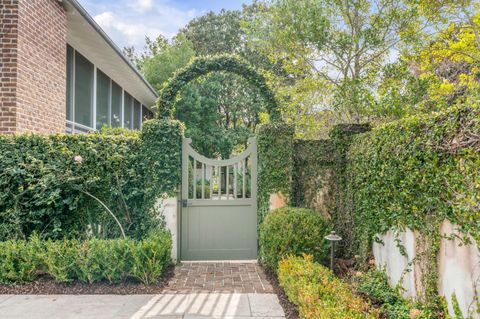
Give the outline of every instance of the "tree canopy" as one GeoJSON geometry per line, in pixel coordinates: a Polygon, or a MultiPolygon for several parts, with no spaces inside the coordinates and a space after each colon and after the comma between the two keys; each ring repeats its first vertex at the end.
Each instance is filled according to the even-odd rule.
{"type": "MultiPolygon", "coordinates": [[[[266,80],[276,99],[282,120],[295,125],[298,138],[322,138],[336,123],[370,121],[375,125],[418,113],[426,113],[454,106],[459,103],[478,103],[479,88],[480,16],[478,0],[348,0],[271,0],[257,1],[236,11],[223,10],[218,13],[210,12],[191,21],[171,40],[160,37],[154,40],[146,38],[146,49],[140,55],[131,49],[126,50],[148,79],[159,91],[165,88],[169,78],[196,58],[209,55],[234,54],[253,66],[266,80]]],[[[236,146],[241,147],[261,123],[268,120],[269,98],[265,99],[260,90],[242,76],[218,70],[191,80],[176,95],[174,116],[187,124],[187,136],[192,137],[194,146],[208,156],[227,156],[236,146]]]]}

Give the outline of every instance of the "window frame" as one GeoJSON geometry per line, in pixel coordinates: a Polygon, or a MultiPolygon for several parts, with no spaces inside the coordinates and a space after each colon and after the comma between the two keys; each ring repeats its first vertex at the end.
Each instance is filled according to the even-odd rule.
{"type": "Polygon", "coordinates": [[[66,72],[71,72],[66,74],[66,81],[70,81],[70,87],[66,84],[66,103],[65,107],[66,129],[66,133],[83,133],[98,130],[97,125],[98,72],[102,73],[109,79],[108,94],[108,118],[107,116],[108,127],[113,127],[113,84],[115,83],[121,90],[120,125],[116,127],[119,127],[133,130],[142,128],[144,120],[144,106],[148,112],[152,111],[142,103],[115,81],[105,72],[85,56],[78,51],[74,47],[67,43],[67,47],[66,51],[67,57],[67,68],[66,72]],[[76,55],[79,54],[93,66],[92,93],[91,111],[90,120],[93,127],[76,122],[75,113],[76,109],[75,105],[76,85],[76,55]],[[131,120],[130,127],[125,127],[124,118],[125,120],[125,98],[128,93],[131,99],[131,120]],[[140,124],[139,128],[135,128],[135,101],[140,107],[140,124]],[[67,116],[67,109],[70,109],[70,120],[67,116]],[[70,62],[68,58],[69,50],[72,55],[70,62]]]}

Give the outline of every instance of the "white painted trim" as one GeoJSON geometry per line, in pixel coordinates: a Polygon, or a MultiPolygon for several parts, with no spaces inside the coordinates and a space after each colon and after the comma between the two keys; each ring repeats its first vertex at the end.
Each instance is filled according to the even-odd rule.
{"type": "Polygon", "coordinates": [[[97,68],[93,63],[93,81],[92,108],[92,128],[93,126],[96,130],[97,128],[97,81],[97,68]]]}
{"type": "Polygon", "coordinates": [[[125,95],[125,91],[122,86],[122,96],[120,117],[121,119],[120,118],[121,123],[121,127],[124,128],[124,111],[125,95]]]}

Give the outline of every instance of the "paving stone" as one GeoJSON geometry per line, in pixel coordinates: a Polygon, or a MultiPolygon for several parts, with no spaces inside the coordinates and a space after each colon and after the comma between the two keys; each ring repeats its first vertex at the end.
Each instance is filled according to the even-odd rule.
{"type": "Polygon", "coordinates": [[[282,308],[279,303],[278,297],[274,294],[248,294],[249,302],[251,308],[251,312],[253,317],[258,317],[273,316],[284,317],[284,313],[282,308]]]}
{"type": "Polygon", "coordinates": [[[189,291],[194,292],[202,292],[206,291],[217,292],[233,292],[256,293],[273,293],[273,288],[268,281],[266,275],[261,267],[256,262],[227,262],[184,262],[180,264],[175,268],[174,275],[164,290],[165,293],[173,293],[189,291]]]}

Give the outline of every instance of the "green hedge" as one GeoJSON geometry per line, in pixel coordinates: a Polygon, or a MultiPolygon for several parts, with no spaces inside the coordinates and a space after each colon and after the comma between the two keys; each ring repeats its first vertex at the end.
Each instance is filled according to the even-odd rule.
{"type": "Polygon", "coordinates": [[[352,287],[334,276],[330,270],[319,264],[314,262],[312,256],[296,257],[291,256],[281,261],[279,265],[278,276],[280,285],[284,290],[290,301],[297,305],[299,310],[300,318],[305,319],[343,319],[347,318],[356,319],[363,319],[380,318],[378,311],[374,309],[365,301],[359,297],[354,295],[352,287]]]}
{"type": "Polygon", "coordinates": [[[261,222],[269,210],[269,206],[270,194],[279,192],[283,194],[289,202],[292,192],[293,160],[294,132],[294,126],[280,122],[274,123],[263,124],[259,129],[257,137],[258,149],[258,208],[258,221],[261,222]]]}
{"type": "Polygon", "coordinates": [[[134,278],[146,284],[152,283],[158,280],[160,276],[167,266],[171,264],[171,253],[172,241],[169,233],[165,231],[154,231],[143,240],[125,239],[113,239],[109,240],[91,239],[87,241],[75,240],[43,241],[37,236],[32,236],[28,241],[22,240],[11,240],[0,242],[0,282],[7,283],[15,283],[33,281],[40,274],[49,275],[59,282],[68,282],[74,280],[90,283],[106,280],[116,283],[129,278],[134,278]]]}
{"type": "Polygon", "coordinates": [[[310,254],[314,257],[316,261],[324,261],[328,253],[327,241],[323,238],[329,233],[330,229],[329,221],[315,211],[308,209],[287,207],[271,211],[260,226],[259,238],[260,240],[260,260],[272,269],[276,270],[281,259],[289,255],[301,255],[305,253],[310,254]]]}
{"type": "Polygon", "coordinates": [[[112,217],[103,207],[102,202],[116,215],[128,235],[140,237],[152,227],[158,224],[158,214],[153,209],[156,199],[163,193],[172,194],[176,193],[179,180],[182,128],[179,122],[154,120],[145,122],[141,133],[122,130],[109,130],[88,134],[64,134],[42,135],[29,134],[11,135],[0,135],[0,240],[13,239],[26,239],[35,231],[43,238],[85,238],[93,236],[104,238],[118,237],[120,229],[112,217]]]}

